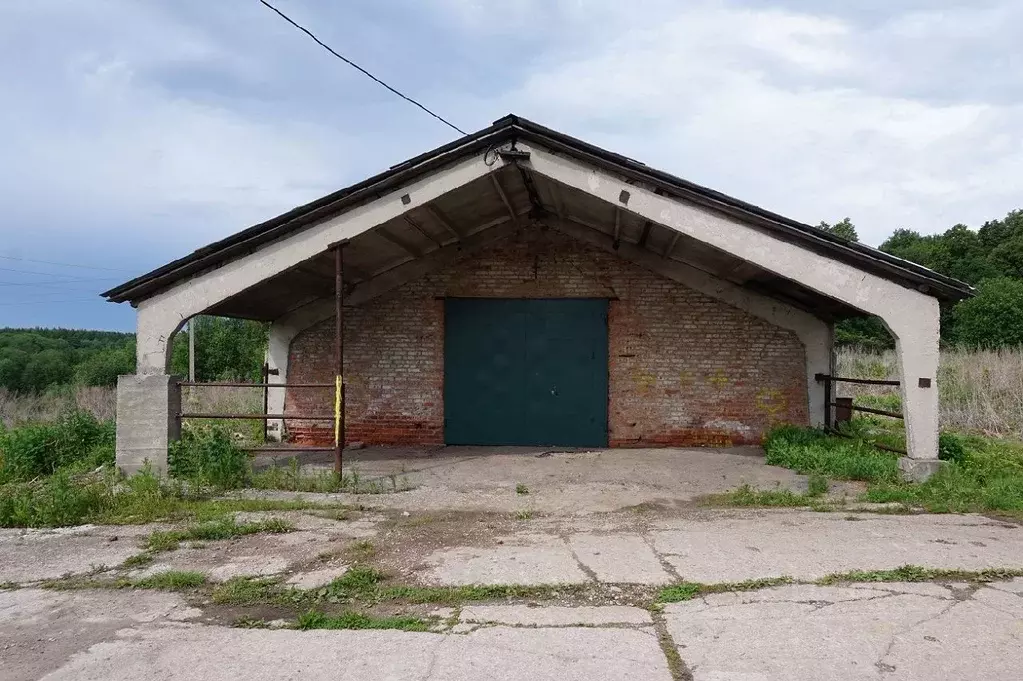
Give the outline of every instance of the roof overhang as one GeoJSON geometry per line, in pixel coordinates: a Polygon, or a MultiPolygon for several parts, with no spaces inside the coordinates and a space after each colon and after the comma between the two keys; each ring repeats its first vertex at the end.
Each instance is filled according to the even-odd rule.
{"type": "MultiPolygon", "coordinates": [[[[111,301],[137,304],[202,273],[209,272],[313,226],[394,193],[442,169],[481,154],[494,161],[495,170],[351,238],[345,248],[345,282],[353,294],[383,289],[382,281],[394,283],[405,279],[398,272],[418,273],[426,261],[442,261],[470,247],[477,248],[514,229],[537,223],[568,231],[585,228],[613,243],[625,242],[798,307],[830,320],[862,314],[859,310],[674,229],[636,215],[625,205],[615,204],[531,170],[528,158],[508,152],[519,143],[572,159],[621,179],[626,184],[718,214],[765,232],[775,238],[944,301],[957,301],[974,293],[966,284],[861,244],[854,243],[660,171],[515,116],[509,116],[480,131],[398,165],[385,172],[213,244],[102,294],[111,301]]],[[[333,289],[333,263],[331,254],[325,252],[214,305],[205,312],[271,321],[310,301],[330,295],[333,289]]]]}

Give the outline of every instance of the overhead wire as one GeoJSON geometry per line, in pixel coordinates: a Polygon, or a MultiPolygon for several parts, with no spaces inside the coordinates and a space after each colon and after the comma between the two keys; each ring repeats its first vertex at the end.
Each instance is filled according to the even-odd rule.
{"type": "Polygon", "coordinates": [[[266,0],[258,0],[262,4],[274,12],[291,25],[304,33],[319,45],[333,55],[391,92],[417,107],[462,135],[467,135],[467,133],[455,125],[417,101],[401,92],[374,75],[364,68],[339,53],[318,38],[309,30],[292,19],[266,0]]]}

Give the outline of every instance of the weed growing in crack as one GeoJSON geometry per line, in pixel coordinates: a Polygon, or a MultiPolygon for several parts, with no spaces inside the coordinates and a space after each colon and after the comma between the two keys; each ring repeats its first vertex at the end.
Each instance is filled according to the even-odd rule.
{"type": "Polygon", "coordinates": [[[148,537],[147,548],[151,551],[158,552],[176,550],[182,541],[209,541],[229,539],[257,533],[286,533],[294,530],[294,525],[287,521],[275,518],[249,523],[238,523],[232,518],[222,518],[222,519],[199,524],[187,528],[154,532],[148,537]]]}
{"type": "Polygon", "coordinates": [[[144,589],[179,590],[197,588],[207,583],[207,577],[204,573],[196,571],[178,571],[170,570],[132,581],[131,586],[144,589]]]}
{"type": "Polygon", "coordinates": [[[913,565],[905,565],[894,569],[869,571],[856,570],[843,573],[834,573],[812,582],[818,585],[831,585],[843,583],[870,582],[921,582],[940,581],[985,582],[1005,580],[1023,576],[1023,569],[1011,568],[994,568],[977,571],[951,569],[931,568],[913,565]]]}
{"type": "Polygon", "coordinates": [[[515,488],[516,494],[521,495],[528,495],[529,491],[528,487],[522,483],[518,483],[515,488]]]}
{"type": "Polygon", "coordinates": [[[126,569],[139,568],[148,565],[154,561],[154,558],[152,554],[148,552],[143,552],[129,557],[121,564],[121,568],[126,569]]]}
{"type": "Polygon", "coordinates": [[[659,592],[657,601],[663,603],[679,602],[693,599],[698,596],[715,593],[750,591],[766,588],[796,583],[793,578],[785,576],[780,577],[756,579],[739,582],[731,582],[708,584],[689,582],[684,582],[664,588],[659,592]]]}
{"type": "Polygon", "coordinates": [[[421,632],[429,630],[430,624],[424,619],[413,616],[395,616],[379,617],[355,611],[346,611],[339,615],[329,615],[312,610],[298,617],[295,627],[301,630],[322,629],[392,629],[421,632]]]}

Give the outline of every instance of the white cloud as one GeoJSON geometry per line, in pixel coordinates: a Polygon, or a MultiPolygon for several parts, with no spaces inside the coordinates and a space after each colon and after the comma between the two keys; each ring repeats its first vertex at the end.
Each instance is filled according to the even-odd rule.
{"type": "MultiPolygon", "coordinates": [[[[914,13],[868,29],[836,18],[772,9],[750,9],[705,1],[654,13],[619,13],[618,36],[610,41],[589,43],[586,53],[563,59],[568,50],[549,59],[503,98],[503,106],[677,174],[809,223],[851,215],[865,241],[877,243],[899,226],[930,232],[942,230],[960,221],[975,225],[1017,206],[1023,167],[1023,104],[979,96],[931,98],[894,92],[884,86],[891,82],[933,82],[935,72],[985,33],[968,27],[992,26],[989,14],[972,13],[962,36],[953,29],[958,15],[914,13]],[[900,57],[908,39],[918,51],[911,62],[900,57]],[[940,44],[928,49],[931,33],[941,36],[940,44]]],[[[1013,76],[1007,72],[1000,77],[1009,85],[1013,76]]],[[[585,24],[565,34],[583,33],[585,24]]]]}

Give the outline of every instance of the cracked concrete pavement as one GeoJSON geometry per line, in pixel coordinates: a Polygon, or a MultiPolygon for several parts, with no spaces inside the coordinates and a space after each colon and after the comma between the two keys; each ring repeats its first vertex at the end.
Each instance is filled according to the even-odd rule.
{"type": "MultiPolygon", "coordinates": [[[[606,481],[613,469],[608,453],[527,457],[493,463],[472,456],[453,466],[442,460],[430,484],[445,487],[421,509],[424,487],[407,493],[357,497],[367,508],[336,513],[311,511],[236,514],[239,523],[280,516],[296,526],[292,533],[250,535],[227,541],[187,542],[138,569],[116,567],[141,550],[148,532],[168,526],[88,526],[50,530],[0,530],[0,586],[0,636],[0,677],[7,681],[34,679],[384,679],[621,679],[658,680],[885,679],[1016,679],[1023,664],[1023,579],[985,584],[887,583],[832,586],[793,585],[740,593],[720,593],[650,611],[642,608],[661,585],[683,581],[717,583],[783,576],[809,581],[833,572],[888,569],[908,564],[947,569],[1023,568],[1023,529],[1016,523],[974,515],[887,515],[864,512],[703,508],[680,502],[697,488],[669,489],[680,475],[669,451],[640,463],[632,454],[619,459],[621,487],[606,481]],[[318,588],[365,559],[400,583],[431,585],[500,584],[580,584],[549,601],[499,600],[436,611],[441,620],[431,632],[246,629],[227,626],[238,617],[294,618],[298,611],[216,610],[204,596],[129,589],[56,591],[37,588],[43,581],[68,575],[145,576],[171,569],[202,571],[212,581],[253,574],[304,588],[318,588]],[[484,478],[474,498],[470,473],[484,478]],[[520,477],[529,488],[527,496],[514,493],[520,477]]],[[[745,453],[682,458],[701,469],[685,472],[711,492],[747,476],[770,481],[777,473],[745,453]]],[[[320,495],[319,502],[351,495],[320,495]]]]}
{"type": "Polygon", "coordinates": [[[792,585],[752,592],[712,594],[697,600],[666,606],[662,616],[669,643],[679,651],[684,666],[672,669],[662,651],[651,613],[639,608],[618,606],[592,607],[485,605],[465,607],[442,632],[249,630],[199,623],[200,612],[177,595],[124,592],[83,594],[26,589],[0,592],[0,657],[5,681],[34,679],[116,681],[146,678],[177,680],[301,678],[306,681],[341,678],[351,681],[496,678],[522,681],[617,679],[648,681],[745,679],[799,681],[864,679],[894,681],[950,679],[1001,681],[1016,679],[1023,662],[1023,580],[985,585],[890,583],[833,587],[792,585]]]}

